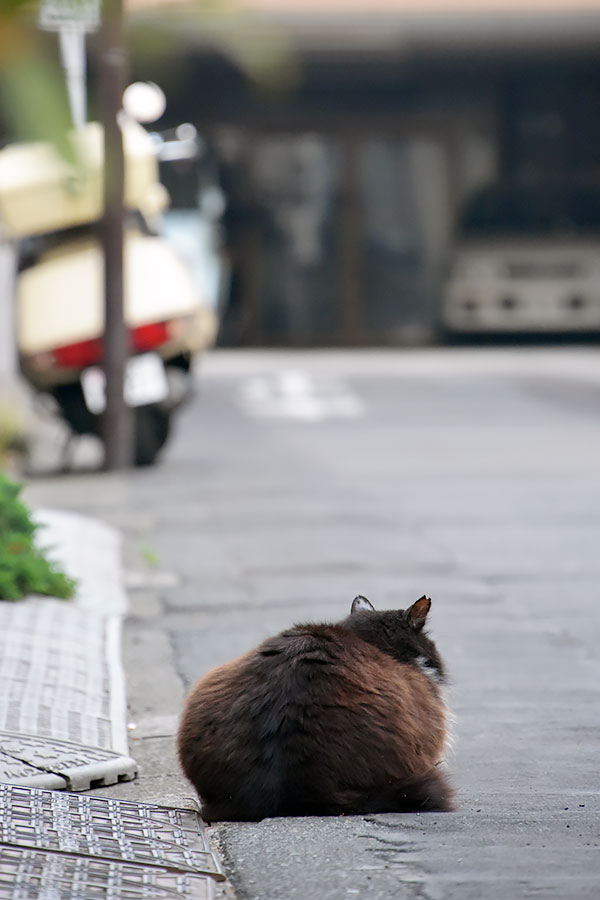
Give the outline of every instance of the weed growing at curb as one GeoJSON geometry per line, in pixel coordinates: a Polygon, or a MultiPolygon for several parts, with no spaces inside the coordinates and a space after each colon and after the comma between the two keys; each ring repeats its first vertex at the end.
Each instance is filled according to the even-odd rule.
{"type": "Polygon", "coordinates": [[[8,479],[0,472],[0,600],[19,600],[30,594],[41,594],[64,599],[72,598],[75,590],[75,582],[53,565],[35,544],[34,540],[38,527],[32,520],[30,512],[19,497],[22,486],[8,479]]]}

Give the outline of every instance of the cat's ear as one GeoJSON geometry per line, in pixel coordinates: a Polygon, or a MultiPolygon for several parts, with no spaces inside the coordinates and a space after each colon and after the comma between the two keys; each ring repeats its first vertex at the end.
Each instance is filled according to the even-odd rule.
{"type": "Polygon", "coordinates": [[[422,629],[425,624],[426,618],[431,606],[431,599],[424,595],[405,611],[405,617],[408,623],[414,630],[419,631],[422,629]]]}
{"type": "Polygon", "coordinates": [[[360,611],[370,611],[374,613],[375,609],[368,599],[361,595],[357,595],[354,599],[352,603],[351,610],[351,614],[354,614],[360,611]]]}

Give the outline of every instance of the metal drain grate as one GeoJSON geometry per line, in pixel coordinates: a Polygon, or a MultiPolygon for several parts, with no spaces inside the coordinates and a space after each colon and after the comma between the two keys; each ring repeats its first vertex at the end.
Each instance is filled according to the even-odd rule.
{"type": "Polygon", "coordinates": [[[220,870],[206,841],[198,814],[192,811],[76,794],[40,790],[2,784],[0,788],[0,843],[69,852],[120,860],[172,867],[210,874],[220,879],[220,870]]]}
{"type": "Polygon", "coordinates": [[[151,869],[96,859],[87,859],[18,848],[5,848],[0,845],[0,900],[126,900],[164,900],[179,896],[191,900],[211,900],[214,893],[214,883],[209,877],[157,869],[151,869]]]}
{"type": "Polygon", "coordinates": [[[180,896],[194,900],[212,897],[215,881],[225,879],[217,860],[210,850],[199,815],[192,811],[4,784],[0,784],[0,900],[115,900],[180,896]]]}

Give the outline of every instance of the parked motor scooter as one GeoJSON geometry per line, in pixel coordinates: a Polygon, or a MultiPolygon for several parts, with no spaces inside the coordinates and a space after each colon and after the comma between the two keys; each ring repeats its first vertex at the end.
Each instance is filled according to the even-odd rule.
{"type": "MultiPolygon", "coordinates": [[[[40,145],[13,145],[0,152],[0,219],[5,230],[20,240],[21,262],[17,282],[17,339],[22,373],[37,390],[53,395],[67,424],[78,434],[99,433],[105,398],[102,364],[104,323],[103,260],[96,229],[101,211],[101,127],[91,122],[77,134],[81,155],[87,164],[82,180],[48,147],[40,145]]],[[[126,363],[125,399],[134,409],[135,433],[134,461],[139,465],[152,464],[168,438],[172,413],[190,393],[192,357],[212,346],[216,331],[216,314],[190,269],[163,237],[154,233],[167,197],[159,182],[155,147],[150,137],[140,125],[129,121],[124,129],[126,201],[128,217],[124,243],[124,315],[129,337],[129,356],[126,363]]]]}

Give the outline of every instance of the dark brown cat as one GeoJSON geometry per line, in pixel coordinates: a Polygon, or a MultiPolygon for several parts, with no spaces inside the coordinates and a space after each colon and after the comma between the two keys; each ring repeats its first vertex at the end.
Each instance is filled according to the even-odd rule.
{"type": "Polygon", "coordinates": [[[210,672],[196,684],[186,702],[179,729],[178,748],[181,766],[202,800],[206,820],[256,820],[269,816],[318,815],[452,809],[452,792],[440,767],[447,735],[447,710],[440,687],[446,675],[436,647],[422,630],[432,601],[423,596],[408,609],[377,612],[363,596],[354,599],[350,616],[338,624],[300,624],[269,639],[241,657],[210,672]]]}

